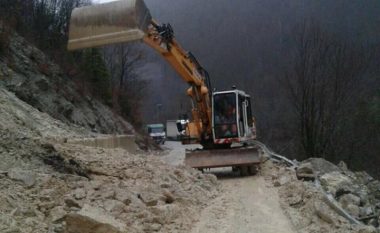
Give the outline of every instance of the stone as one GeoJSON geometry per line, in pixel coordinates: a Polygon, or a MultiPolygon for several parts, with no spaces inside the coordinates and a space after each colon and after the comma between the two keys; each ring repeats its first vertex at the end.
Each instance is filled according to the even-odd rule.
{"type": "Polygon", "coordinates": [[[138,196],[141,200],[146,206],[156,206],[158,203],[159,198],[160,200],[159,196],[154,195],[150,193],[144,192],[146,193],[139,194],[138,196]]]}
{"type": "Polygon", "coordinates": [[[109,212],[115,213],[115,214],[119,215],[124,212],[125,212],[125,208],[126,206],[123,202],[116,200],[111,200],[109,199],[104,202],[104,209],[108,211],[109,212]]]}
{"type": "Polygon", "coordinates": [[[85,198],[87,194],[86,195],[86,190],[83,188],[79,188],[75,190],[73,194],[74,198],[78,200],[83,199],[85,198]]]}
{"type": "Polygon", "coordinates": [[[333,216],[330,215],[331,211],[328,206],[324,203],[319,201],[315,201],[317,202],[314,202],[314,207],[316,215],[321,219],[327,223],[332,224],[334,224],[334,220],[333,216]]]}
{"type": "Polygon", "coordinates": [[[132,201],[133,197],[133,194],[129,193],[129,192],[122,189],[119,189],[115,190],[115,199],[125,204],[125,205],[129,205],[132,201]]]}
{"type": "Polygon", "coordinates": [[[166,190],[164,192],[163,191],[164,201],[166,204],[170,204],[174,202],[175,200],[175,199],[174,195],[170,192],[166,190]]]}
{"type": "Polygon", "coordinates": [[[34,186],[36,182],[36,177],[34,173],[30,171],[25,171],[19,168],[14,168],[10,170],[9,169],[8,176],[9,178],[16,181],[21,181],[26,187],[30,187],[29,188],[34,186]]]}
{"type": "Polygon", "coordinates": [[[360,207],[360,212],[359,216],[362,217],[370,216],[374,214],[373,208],[370,206],[366,206],[364,207],[360,207]]]}
{"type": "Polygon", "coordinates": [[[86,204],[79,212],[75,213],[70,213],[65,217],[66,223],[66,232],[69,233],[121,233],[126,232],[126,225],[120,222],[113,217],[103,212],[101,209],[90,206],[86,204]]]}
{"type": "Polygon", "coordinates": [[[51,222],[55,223],[60,222],[64,218],[67,213],[64,209],[64,207],[62,206],[58,206],[54,207],[54,208],[50,210],[50,216],[51,222]]]}
{"type": "Polygon", "coordinates": [[[351,179],[348,177],[339,172],[330,172],[332,173],[327,173],[320,177],[320,180],[321,184],[327,192],[331,193],[335,197],[337,197],[337,194],[342,193],[353,193],[354,191],[354,185],[351,179]]]}
{"type": "Polygon", "coordinates": [[[359,218],[360,210],[359,206],[353,204],[349,204],[344,208],[352,217],[357,218],[359,218]]]}
{"type": "Polygon", "coordinates": [[[343,208],[344,208],[350,204],[352,204],[358,206],[360,205],[360,197],[358,197],[352,194],[346,194],[342,195],[339,199],[339,202],[343,208]]]}
{"type": "Polygon", "coordinates": [[[288,183],[289,181],[290,183],[290,177],[284,174],[285,175],[280,176],[274,183],[274,186],[277,187],[282,186],[288,183]]]}
{"type": "Polygon", "coordinates": [[[102,182],[100,181],[95,180],[91,180],[90,183],[91,187],[95,190],[99,190],[101,188],[102,182]]]}
{"type": "Polygon", "coordinates": [[[312,166],[313,171],[315,175],[321,176],[327,173],[336,172],[341,172],[341,169],[337,166],[330,162],[322,158],[311,158],[304,161],[299,165],[301,166],[305,163],[310,163],[312,166]]]}
{"type": "Polygon", "coordinates": [[[359,227],[360,229],[359,228],[358,233],[376,233],[378,232],[376,228],[372,226],[363,226],[365,225],[359,227]]]}
{"type": "Polygon", "coordinates": [[[355,196],[356,194],[359,198],[360,196],[360,205],[363,206],[364,206],[369,203],[369,199],[368,190],[366,187],[362,187],[357,190],[356,189],[355,196]]]}
{"type": "Polygon", "coordinates": [[[347,165],[344,161],[340,161],[337,166],[341,169],[343,170],[341,171],[348,171],[348,169],[347,165]]]}
{"type": "Polygon", "coordinates": [[[163,183],[159,186],[162,188],[169,188],[172,186],[168,183],[163,183]]]}
{"type": "Polygon", "coordinates": [[[311,163],[307,162],[308,163],[301,163],[298,168],[297,167],[296,174],[298,179],[314,179],[315,177],[315,175],[313,167],[311,163]]]}
{"type": "Polygon", "coordinates": [[[375,218],[373,218],[369,220],[367,224],[367,225],[377,227],[379,226],[379,223],[377,219],[375,218]]]}
{"type": "Polygon", "coordinates": [[[275,186],[273,187],[277,187],[281,186],[281,184],[278,179],[276,179],[273,184],[275,186]]]}
{"type": "Polygon", "coordinates": [[[144,226],[144,231],[147,232],[155,232],[159,231],[162,227],[162,225],[157,223],[150,223],[145,225],[144,226]]]}
{"type": "Polygon", "coordinates": [[[83,207],[82,206],[81,202],[78,201],[71,197],[66,197],[64,200],[64,201],[67,206],[67,207],[71,208],[72,207],[79,208],[83,207]]]}

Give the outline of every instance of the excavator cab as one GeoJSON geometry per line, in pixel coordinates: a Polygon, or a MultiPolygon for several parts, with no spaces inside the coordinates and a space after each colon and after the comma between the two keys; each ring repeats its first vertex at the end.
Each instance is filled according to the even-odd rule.
{"type": "Polygon", "coordinates": [[[242,143],[256,139],[256,132],[254,122],[252,116],[250,96],[243,91],[235,89],[229,91],[215,92],[213,94],[212,104],[213,108],[213,136],[215,144],[223,144],[242,143]]]}

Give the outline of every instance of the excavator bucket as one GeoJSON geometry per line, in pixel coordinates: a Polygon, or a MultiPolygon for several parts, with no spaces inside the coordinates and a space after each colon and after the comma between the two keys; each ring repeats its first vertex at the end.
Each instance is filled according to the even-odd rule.
{"type": "Polygon", "coordinates": [[[106,45],[133,41],[142,39],[144,36],[152,19],[150,13],[143,0],[121,0],[113,2],[77,8],[73,10],[70,23],[68,49],[73,50],[95,47],[106,45]]]}

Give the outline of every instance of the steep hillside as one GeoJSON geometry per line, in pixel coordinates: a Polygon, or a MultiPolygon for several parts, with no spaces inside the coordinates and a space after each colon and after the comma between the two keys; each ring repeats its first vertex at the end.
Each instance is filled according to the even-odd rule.
{"type": "Polygon", "coordinates": [[[46,56],[39,50],[18,35],[13,35],[10,40],[9,51],[7,57],[0,57],[0,84],[10,91],[14,93],[17,97],[31,105],[38,110],[64,122],[73,124],[95,132],[104,133],[134,133],[133,127],[119,116],[115,114],[106,106],[99,101],[89,96],[83,96],[77,89],[72,80],[63,73],[59,66],[53,63],[50,58],[46,56]]]}

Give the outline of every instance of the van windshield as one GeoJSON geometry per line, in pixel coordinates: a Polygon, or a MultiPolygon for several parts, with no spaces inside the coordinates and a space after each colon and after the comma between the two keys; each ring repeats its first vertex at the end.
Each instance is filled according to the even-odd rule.
{"type": "Polygon", "coordinates": [[[160,133],[164,132],[164,129],[162,128],[150,128],[149,132],[150,130],[150,133],[160,133]]]}

